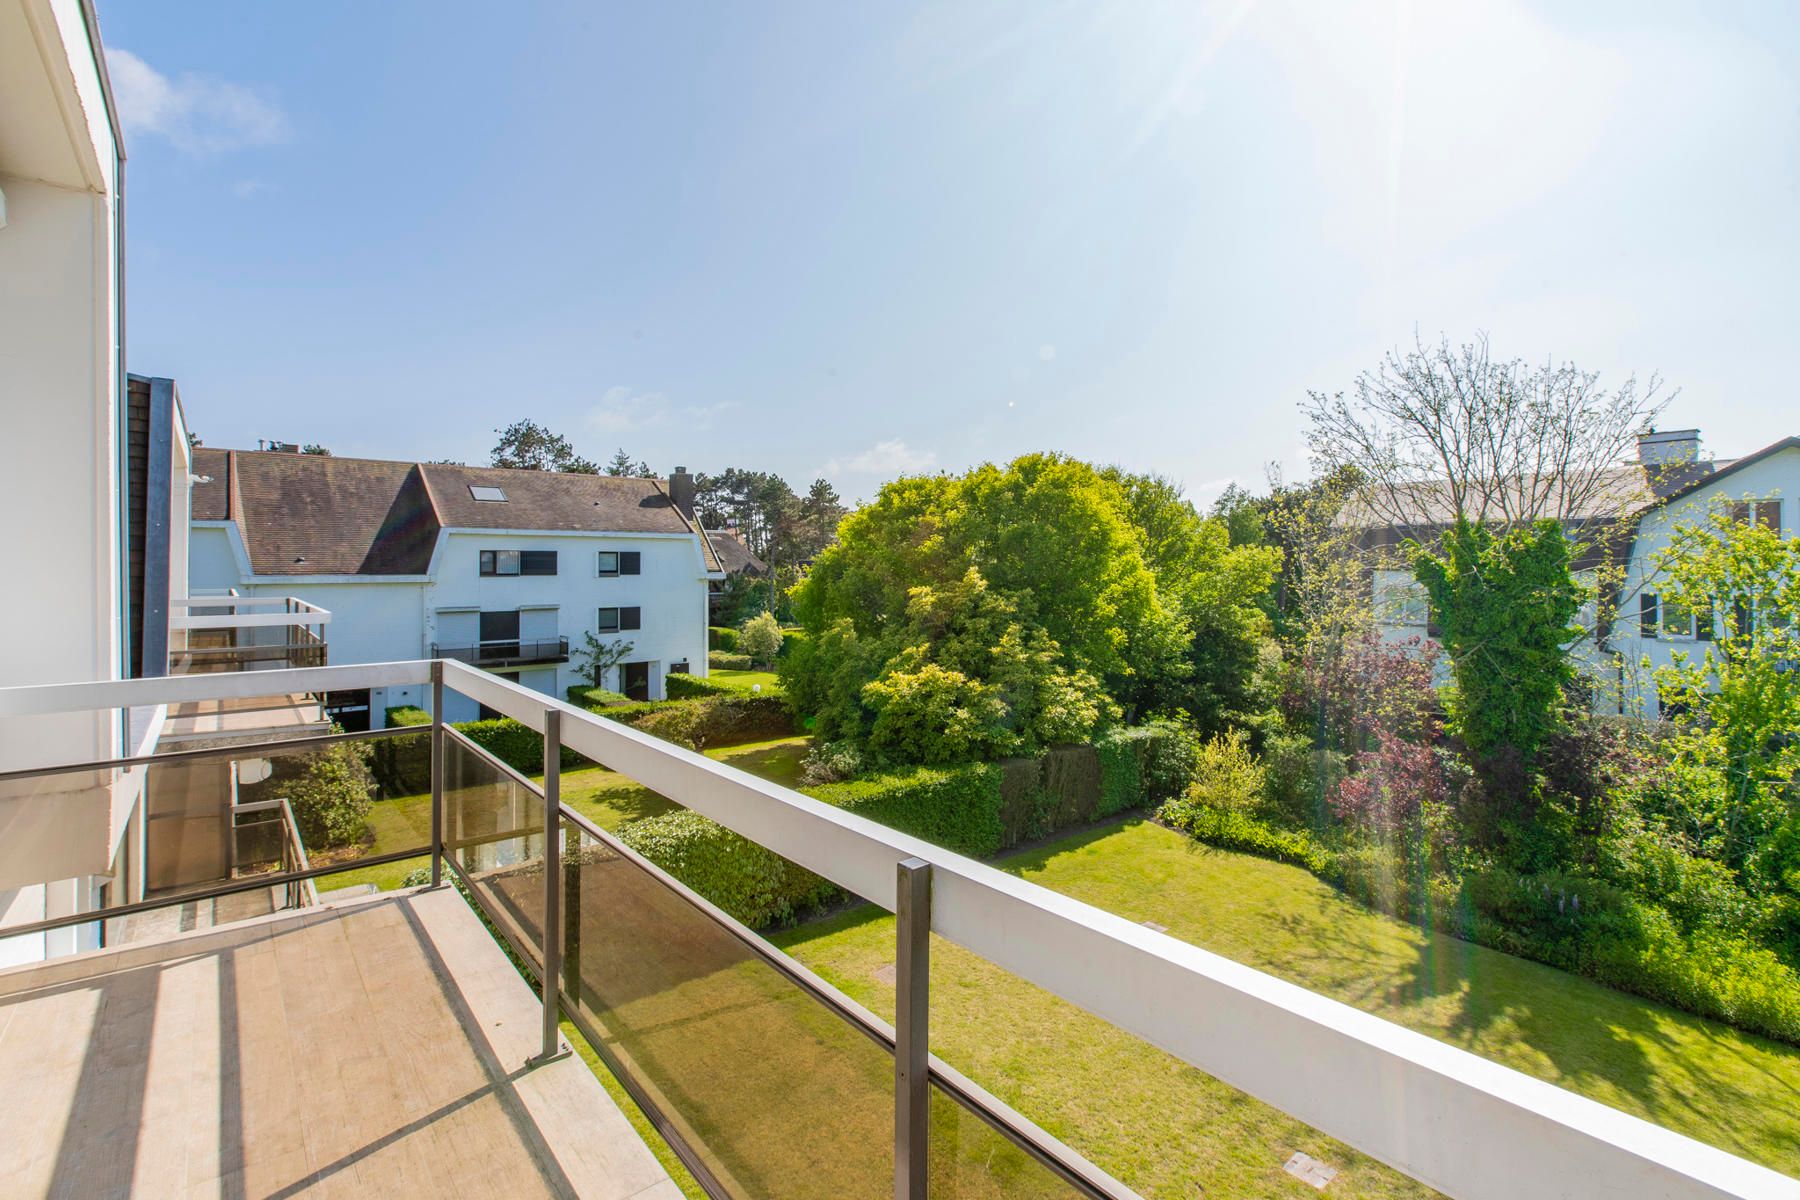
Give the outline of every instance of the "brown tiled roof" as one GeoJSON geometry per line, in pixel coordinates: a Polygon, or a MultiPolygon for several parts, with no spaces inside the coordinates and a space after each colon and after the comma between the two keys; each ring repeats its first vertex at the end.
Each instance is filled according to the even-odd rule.
{"type": "Polygon", "coordinates": [[[754,576],[761,576],[767,572],[766,564],[752,553],[736,531],[731,529],[713,529],[706,531],[708,538],[712,541],[722,568],[728,574],[744,573],[754,576]]]}
{"type": "MultiPolygon", "coordinates": [[[[230,451],[200,448],[194,471],[212,481],[194,486],[193,519],[236,520],[257,575],[417,575],[426,573],[437,533],[445,527],[619,533],[693,533],[697,528],[671,503],[663,481],[256,451],[230,451]],[[500,487],[506,502],[477,501],[470,487],[500,487]]],[[[712,548],[701,538],[707,570],[719,570],[712,548]]]]}

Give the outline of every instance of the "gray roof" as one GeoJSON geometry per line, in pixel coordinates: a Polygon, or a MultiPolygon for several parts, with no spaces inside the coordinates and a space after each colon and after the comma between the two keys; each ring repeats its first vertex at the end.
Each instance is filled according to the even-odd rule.
{"type": "Polygon", "coordinates": [[[722,568],[728,575],[743,574],[761,576],[767,573],[767,565],[751,551],[735,529],[708,529],[705,533],[713,544],[722,568]]]}
{"type": "MultiPolygon", "coordinates": [[[[236,521],[256,575],[424,575],[439,531],[444,528],[510,529],[566,532],[698,534],[697,526],[671,502],[664,480],[587,475],[197,447],[194,472],[211,480],[193,487],[193,519],[236,521]],[[470,487],[500,488],[506,501],[476,501],[470,487]]],[[[699,538],[707,571],[721,570],[711,544],[699,538]]]]}

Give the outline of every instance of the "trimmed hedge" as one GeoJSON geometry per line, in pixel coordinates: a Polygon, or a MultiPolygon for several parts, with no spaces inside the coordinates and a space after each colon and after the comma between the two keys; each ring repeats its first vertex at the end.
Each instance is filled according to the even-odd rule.
{"type": "Polygon", "coordinates": [[[704,817],[684,809],[628,823],[617,834],[620,840],[752,929],[784,923],[835,898],[840,891],[828,881],[704,817]]]}
{"type": "Polygon", "coordinates": [[[627,724],[651,735],[694,750],[793,736],[795,729],[791,712],[782,696],[729,691],[724,694],[703,699],[645,702],[623,705],[601,711],[599,715],[627,724]]]}
{"type": "Polygon", "coordinates": [[[390,707],[385,710],[386,722],[389,727],[428,725],[431,719],[428,712],[416,706],[405,705],[390,707]]]}
{"type": "Polygon", "coordinates": [[[754,666],[752,659],[747,655],[732,652],[710,651],[708,657],[709,668],[717,670],[752,670],[754,666]]]}
{"type": "Polygon", "coordinates": [[[739,633],[737,628],[708,626],[709,651],[719,651],[733,654],[737,653],[739,646],[739,633]]]}
{"type": "Polygon", "coordinates": [[[618,692],[588,685],[576,684],[565,689],[568,702],[584,709],[595,710],[606,707],[630,702],[628,697],[618,692]]]}
{"type": "Polygon", "coordinates": [[[806,641],[808,636],[803,629],[795,628],[783,628],[781,644],[777,654],[777,659],[787,657],[806,641]]]}
{"type": "Polygon", "coordinates": [[[664,684],[667,698],[671,700],[694,699],[729,694],[734,690],[704,677],[688,674],[672,673],[665,676],[664,684]]]}
{"type": "Polygon", "coordinates": [[[966,855],[987,858],[1009,845],[1002,819],[1001,765],[977,763],[948,768],[919,768],[804,789],[806,793],[829,804],[966,855]]]}

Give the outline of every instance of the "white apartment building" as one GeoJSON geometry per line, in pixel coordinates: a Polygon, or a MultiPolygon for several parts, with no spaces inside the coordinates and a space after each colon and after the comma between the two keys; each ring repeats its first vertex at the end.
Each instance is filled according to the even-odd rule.
{"type": "MultiPolygon", "coordinates": [[[[561,698],[569,686],[588,681],[579,653],[589,637],[631,646],[625,660],[605,673],[604,685],[639,699],[662,699],[667,673],[706,674],[709,585],[724,577],[715,550],[692,516],[693,476],[678,468],[667,481],[201,447],[197,453],[189,578],[194,595],[235,589],[240,595],[290,595],[330,611],[333,665],[449,657],[509,676],[534,691],[561,698]]],[[[346,728],[381,727],[388,706],[425,704],[421,688],[395,688],[332,696],[332,713],[346,728]]],[[[458,696],[444,715],[455,722],[482,715],[474,702],[458,696]]]]}
{"type": "MultiPolygon", "coordinates": [[[[1617,582],[1616,621],[1596,629],[1592,602],[1576,622],[1596,632],[1575,647],[1577,657],[1594,682],[1595,706],[1599,711],[1656,716],[1660,709],[1654,680],[1657,669],[1668,666],[1678,652],[1698,658],[1715,631],[1710,624],[1661,602],[1657,561],[1679,526],[1700,524],[1719,508],[1792,538],[1800,521],[1800,437],[1788,437],[1737,459],[1708,459],[1702,451],[1699,429],[1653,431],[1639,439],[1639,464],[1619,470],[1619,491],[1599,498],[1600,508],[1579,518],[1605,522],[1621,513],[1632,524],[1628,535],[1613,540],[1624,557],[1619,570],[1607,572],[1617,582]]],[[[1409,571],[1378,567],[1370,577],[1376,617],[1384,637],[1395,641],[1436,637],[1426,595],[1409,571]]],[[[1578,577],[1591,586],[1602,586],[1599,565],[1593,554],[1576,564],[1578,577]]],[[[1370,545],[1394,541],[1390,531],[1370,530],[1370,545]]]]}

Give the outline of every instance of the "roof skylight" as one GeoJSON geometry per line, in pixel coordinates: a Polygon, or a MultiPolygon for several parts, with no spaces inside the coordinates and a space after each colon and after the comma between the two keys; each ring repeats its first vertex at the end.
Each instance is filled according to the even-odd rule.
{"type": "Polygon", "coordinates": [[[507,502],[507,496],[501,487],[470,484],[469,490],[473,499],[477,501],[490,502],[507,502]]]}

